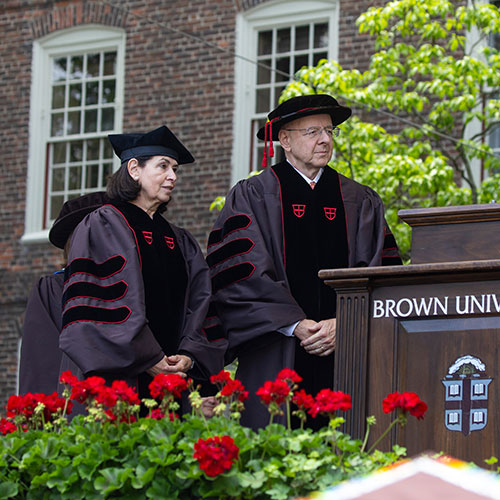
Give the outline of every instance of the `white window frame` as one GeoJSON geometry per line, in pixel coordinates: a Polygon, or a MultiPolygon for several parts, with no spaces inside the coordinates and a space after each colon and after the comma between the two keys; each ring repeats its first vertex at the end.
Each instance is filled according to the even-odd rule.
{"type": "Polygon", "coordinates": [[[298,22],[313,23],[328,22],[329,30],[328,36],[329,40],[326,50],[329,59],[337,60],[338,52],[338,0],[309,0],[305,2],[301,0],[278,0],[269,2],[243,13],[239,13],[236,19],[236,47],[235,74],[235,101],[233,129],[234,133],[232,160],[232,173],[231,182],[233,186],[238,180],[248,177],[248,171],[250,152],[251,117],[254,115],[255,103],[256,69],[258,32],[268,29],[287,27],[298,22]]]}
{"type": "MultiPolygon", "coordinates": [[[[35,243],[46,242],[48,238],[48,228],[43,228],[44,223],[43,219],[46,179],[46,144],[50,137],[52,58],[87,52],[90,50],[103,51],[117,50],[115,127],[107,133],[120,133],[122,125],[123,111],[125,48],[126,35],[124,29],[100,25],[87,25],[57,31],[33,43],[31,96],[30,101],[29,146],[28,158],[25,230],[21,240],[24,243],[35,243]]],[[[118,167],[119,162],[116,158],[114,168],[118,167]]]]}

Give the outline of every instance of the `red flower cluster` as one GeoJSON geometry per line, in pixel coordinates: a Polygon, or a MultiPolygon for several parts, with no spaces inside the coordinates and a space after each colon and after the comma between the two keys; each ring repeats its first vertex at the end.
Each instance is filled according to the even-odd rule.
{"type": "Polygon", "coordinates": [[[214,477],[231,469],[233,462],[238,459],[239,450],[230,436],[217,436],[204,440],[201,437],[194,445],[194,452],[193,456],[199,463],[200,468],[210,477],[214,477]]]}
{"type": "Polygon", "coordinates": [[[290,394],[290,388],[287,382],[278,379],[275,381],[266,381],[262,387],[258,389],[256,393],[264,404],[268,405],[272,403],[276,403],[277,405],[281,405],[286,399],[290,394]]]}
{"type": "Polygon", "coordinates": [[[239,380],[235,379],[234,380],[230,379],[223,387],[220,392],[221,396],[231,398],[229,397],[233,397],[239,401],[243,402],[248,399],[249,393],[246,391],[244,386],[239,380]]]}
{"type": "Polygon", "coordinates": [[[135,421],[135,417],[130,414],[131,406],[140,404],[140,400],[135,390],[124,381],[120,380],[114,380],[111,386],[107,386],[103,378],[94,376],[83,380],[78,380],[69,370],[61,374],[60,382],[71,387],[71,394],[70,399],[77,401],[88,406],[94,402],[102,406],[108,418],[112,421],[135,421]]]}
{"type": "MultiPolygon", "coordinates": [[[[146,418],[150,418],[154,420],[160,420],[165,419],[167,415],[160,409],[156,408],[151,410],[150,414],[146,416],[146,418]]],[[[168,417],[171,422],[179,418],[179,417],[180,416],[173,412],[168,412],[168,417]]]]}
{"type": "Polygon", "coordinates": [[[298,383],[300,382],[304,379],[298,375],[294,370],[288,368],[284,368],[279,372],[277,376],[277,380],[282,380],[286,381],[290,383],[298,383]]]}
{"type": "Polygon", "coordinates": [[[309,410],[313,405],[315,401],[313,396],[307,393],[306,393],[304,389],[299,389],[301,390],[296,391],[292,399],[293,403],[301,410],[309,410]]]}
{"type": "Polygon", "coordinates": [[[17,430],[17,426],[11,421],[7,419],[1,417],[0,422],[0,434],[4,435],[4,436],[17,430]]]}
{"type": "Polygon", "coordinates": [[[338,410],[346,411],[352,408],[351,396],[340,391],[335,391],[328,389],[322,389],[316,396],[312,405],[308,411],[314,419],[319,413],[329,415],[338,410]]]}
{"type": "Polygon", "coordinates": [[[223,385],[232,380],[230,372],[225,370],[221,370],[217,375],[212,375],[210,378],[211,383],[223,385]]]}
{"type": "MultiPolygon", "coordinates": [[[[9,398],[6,409],[7,409],[7,418],[14,418],[19,415],[22,415],[28,423],[33,418],[35,410],[39,403],[44,404],[43,415],[45,423],[50,422],[57,413],[62,413],[66,403],[65,399],[58,396],[59,395],[55,392],[49,395],[46,395],[42,393],[28,393],[24,395],[13,395],[9,398]]],[[[72,403],[70,402],[67,407],[67,413],[70,413],[72,408],[72,403]]]]}
{"type": "Polygon", "coordinates": [[[386,413],[390,413],[399,407],[404,413],[408,412],[418,419],[423,419],[428,408],[426,403],[420,400],[419,396],[415,393],[409,392],[398,393],[397,391],[388,395],[383,401],[383,411],[386,413]]]}
{"type": "Polygon", "coordinates": [[[163,399],[168,396],[179,398],[182,392],[188,388],[188,381],[184,378],[177,374],[157,374],[149,385],[150,392],[153,397],[163,399]]]}

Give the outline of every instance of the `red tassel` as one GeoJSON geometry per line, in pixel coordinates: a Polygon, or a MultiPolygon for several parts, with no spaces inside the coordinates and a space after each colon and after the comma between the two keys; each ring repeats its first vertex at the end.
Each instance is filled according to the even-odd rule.
{"type": "MultiPolygon", "coordinates": [[[[263,168],[267,167],[267,150],[268,130],[268,126],[269,122],[266,122],[265,127],[264,149],[263,159],[262,160],[262,166],[263,168]]],[[[272,140],[271,138],[271,142],[272,144],[272,140]]]]}
{"type": "Polygon", "coordinates": [[[273,141],[272,128],[272,124],[273,120],[272,119],[269,123],[269,127],[270,131],[269,132],[270,138],[269,153],[269,157],[274,157],[273,141]]]}

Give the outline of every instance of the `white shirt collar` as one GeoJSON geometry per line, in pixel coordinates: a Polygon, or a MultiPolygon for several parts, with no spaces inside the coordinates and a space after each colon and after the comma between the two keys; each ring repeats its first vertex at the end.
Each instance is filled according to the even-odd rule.
{"type": "Polygon", "coordinates": [[[322,175],[325,167],[319,169],[318,173],[315,177],[314,179],[310,179],[289,162],[288,158],[287,161],[302,178],[309,184],[313,182],[317,183],[322,175]]]}

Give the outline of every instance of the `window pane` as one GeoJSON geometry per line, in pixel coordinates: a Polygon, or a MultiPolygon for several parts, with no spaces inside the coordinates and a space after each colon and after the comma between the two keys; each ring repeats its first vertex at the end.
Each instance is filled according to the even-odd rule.
{"type": "Polygon", "coordinates": [[[63,108],[65,104],[65,86],[57,85],[59,86],[54,86],[52,89],[52,109],[54,109],[63,108]]]}
{"type": "Polygon", "coordinates": [[[102,175],[101,186],[104,187],[107,185],[108,178],[112,175],[112,163],[106,163],[108,164],[103,164],[102,175]]]}
{"type": "Polygon", "coordinates": [[[64,135],[64,113],[56,113],[52,115],[51,132],[51,136],[60,136],[64,135]]]}
{"type": "Polygon", "coordinates": [[[83,158],[83,142],[81,141],[75,141],[70,143],[70,162],[81,162],[83,158]]]}
{"type": "Polygon", "coordinates": [[[53,80],[54,82],[61,81],[66,79],[67,69],[67,58],[65,57],[63,58],[55,59],[53,62],[53,80]]]}
{"type": "Polygon", "coordinates": [[[64,197],[62,196],[53,196],[51,197],[50,206],[50,219],[55,219],[58,215],[61,209],[64,202],[64,197]]]}
{"type": "Polygon", "coordinates": [[[111,145],[109,141],[110,140],[105,139],[104,141],[103,148],[103,156],[102,156],[104,159],[109,158],[113,158],[114,153],[111,145]]]}
{"type": "Polygon", "coordinates": [[[259,32],[258,39],[258,55],[266,55],[272,53],[272,31],[265,31],[259,32]]]}
{"type": "Polygon", "coordinates": [[[296,28],[295,50],[305,50],[309,48],[309,26],[302,26],[296,28]]]}
{"type": "Polygon", "coordinates": [[[92,82],[87,82],[86,85],[86,96],[85,101],[86,105],[89,105],[98,104],[98,100],[99,84],[96,80],[92,82]]]}
{"type": "Polygon", "coordinates": [[[76,167],[71,167],[69,170],[68,189],[71,190],[81,189],[81,182],[82,168],[83,167],[80,166],[76,167]]]}
{"type": "Polygon", "coordinates": [[[257,83],[259,84],[266,83],[270,83],[271,81],[271,72],[270,68],[272,63],[271,59],[264,59],[266,60],[259,61],[259,64],[257,68],[257,83]],[[264,64],[265,65],[269,67],[263,67],[260,63],[264,64]]]}
{"type": "Polygon", "coordinates": [[[65,169],[63,168],[57,168],[52,170],[52,182],[51,189],[53,192],[56,191],[64,191],[64,183],[65,169]]]}
{"type": "Polygon", "coordinates": [[[116,52],[110,52],[105,54],[104,55],[104,70],[103,74],[106,76],[107,75],[115,75],[116,71],[116,52]]]}
{"type": "Polygon", "coordinates": [[[490,146],[494,149],[500,148],[500,128],[496,127],[489,135],[489,140],[490,146]]]}
{"type": "Polygon", "coordinates": [[[54,143],[53,146],[53,162],[54,164],[58,164],[65,163],[66,159],[66,143],[54,143]]]}
{"type": "Polygon", "coordinates": [[[71,86],[70,84],[69,101],[69,106],[72,107],[81,106],[82,102],[82,85],[80,84],[72,84],[71,86]]]}
{"type": "Polygon", "coordinates": [[[99,187],[98,180],[99,182],[99,166],[97,165],[89,165],[87,166],[86,175],[86,186],[84,186],[88,189],[91,188],[95,188],[99,187]]]}
{"type": "Polygon", "coordinates": [[[91,140],[87,140],[87,159],[88,161],[95,160],[99,159],[99,143],[100,143],[99,139],[95,139],[91,140]]]}
{"type": "Polygon", "coordinates": [[[79,134],[80,132],[80,111],[75,111],[77,112],[68,112],[67,133],[68,135],[75,134],[79,134]]]}
{"type": "Polygon", "coordinates": [[[90,77],[95,77],[99,76],[100,70],[99,71],[100,59],[100,54],[91,54],[87,56],[87,75],[90,77]]]}
{"type": "Polygon", "coordinates": [[[322,24],[316,24],[314,27],[314,48],[326,48],[328,45],[328,23],[322,24]]]}
{"type": "Polygon", "coordinates": [[[308,66],[308,56],[306,55],[302,55],[304,56],[298,56],[295,58],[294,73],[296,72],[304,66],[308,66]]]}
{"type": "Polygon", "coordinates": [[[104,103],[113,103],[115,100],[115,80],[107,80],[103,81],[103,94],[101,102],[104,103]]]}
{"type": "Polygon", "coordinates": [[[276,73],[276,81],[279,82],[285,81],[289,81],[290,77],[290,57],[285,57],[283,58],[278,58],[276,64],[277,64],[277,68],[280,72],[284,72],[282,73],[276,73]]]}
{"type": "Polygon", "coordinates": [[[114,128],[114,108],[106,108],[102,109],[102,114],[101,129],[102,131],[111,130],[114,128]]]}
{"type": "Polygon", "coordinates": [[[322,53],[313,54],[313,66],[316,66],[322,58],[323,59],[327,59],[327,53],[325,52],[320,52],[322,53]]]}
{"type": "Polygon", "coordinates": [[[71,63],[70,78],[73,79],[80,79],[84,76],[83,73],[83,56],[74,56],[72,57],[71,58],[71,63]]]}
{"type": "Polygon", "coordinates": [[[89,110],[85,111],[85,115],[84,132],[86,133],[93,132],[97,131],[97,110],[93,109],[95,110],[89,110]]]}
{"type": "Polygon", "coordinates": [[[290,28],[285,28],[287,29],[282,29],[277,31],[277,51],[278,53],[282,52],[286,52],[290,51],[291,47],[291,32],[290,28]]]}
{"type": "Polygon", "coordinates": [[[270,93],[269,89],[260,89],[258,90],[257,91],[257,95],[256,112],[259,113],[266,113],[270,111],[270,93]]]}
{"type": "Polygon", "coordinates": [[[275,90],[274,97],[274,105],[277,106],[279,102],[279,99],[285,87],[286,86],[280,86],[273,89],[275,90]]]}

